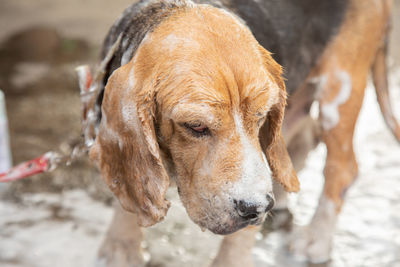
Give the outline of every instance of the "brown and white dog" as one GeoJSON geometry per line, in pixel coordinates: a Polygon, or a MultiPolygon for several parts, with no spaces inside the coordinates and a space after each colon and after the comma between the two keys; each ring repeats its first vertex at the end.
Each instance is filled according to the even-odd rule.
{"type": "MultiPolygon", "coordinates": [[[[328,151],[325,170],[326,182],[319,206],[310,227],[301,239],[292,243],[292,252],[311,261],[324,261],[329,259],[332,232],[346,191],[357,175],[357,165],[353,150],[352,140],[355,123],[361,106],[368,73],[373,67],[374,78],[382,110],[389,125],[399,139],[400,130],[392,114],[388,100],[385,61],[385,41],[391,4],[391,0],[283,0],[279,1],[257,0],[188,1],[182,0],[143,0],[128,8],[110,30],[103,47],[104,79],[100,82],[99,94],[89,111],[90,125],[97,134],[90,152],[91,158],[97,162],[103,178],[128,213],[117,207],[114,219],[100,253],[101,263],[105,266],[137,266],[143,263],[140,253],[141,232],[138,226],[150,226],[164,219],[169,207],[165,195],[171,179],[176,183],[180,197],[191,219],[200,226],[218,234],[226,235],[213,266],[244,266],[251,263],[251,249],[255,233],[274,203],[273,180],[289,192],[298,192],[299,184],[285,144],[284,137],[298,168],[314,142],[313,128],[320,132],[328,151]],[[314,100],[320,103],[320,119],[309,127],[309,109],[314,100]],[[289,95],[289,104],[282,127],[287,91],[289,95]],[[284,65],[286,85],[282,77],[282,67],[278,64],[284,65]],[[312,133],[308,142],[305,133],[312,133]]],[[[284,208],[285,196],[276,196],[277,208],[284,208]]]]}

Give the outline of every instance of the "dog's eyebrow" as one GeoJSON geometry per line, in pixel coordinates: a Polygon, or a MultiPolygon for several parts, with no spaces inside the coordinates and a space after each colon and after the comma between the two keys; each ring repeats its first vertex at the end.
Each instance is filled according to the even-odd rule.
{"type": "Polygon", "coordinates": [[[192,103],[188,104],[179,104],[177,105],[172,109],[171,116],[174,120],[185,122],[183,121],[198,120],[203,121],[203,122],[211,124],[213,123],[215,119],[214,114],[212,111],[212,106],[203,103],[201,104],[192,103]]]}
{"type": "Polygon", "coordinates": [[[252,84],[248,86],[243,99],[247,102],[255,104],[259,107],[256,113],[262,112],[263,113],[267,113],[271,106],[275,104],[278,100],[279,88],[272,79],[266,79],[265,83],[261,83],[256,86],[256,84],[252,84]]]}
{"type": "Polygon", "coordinates": [[[272,78],[267,76],[263,79],[250,83],[244,88],[244,93],[243,91],[244,96],[249,97],[257,97],[261,94],[271,90],[275,91],[277,90],[277,86],[273,79],[270,79],[272,78]]]}

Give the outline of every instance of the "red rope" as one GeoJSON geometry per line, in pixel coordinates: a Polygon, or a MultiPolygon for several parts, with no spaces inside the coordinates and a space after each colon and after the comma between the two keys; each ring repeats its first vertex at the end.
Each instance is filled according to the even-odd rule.
{"type": "Polygon", "coordinates": [[[14,181],[28,177],[37,174],[42,173],[49,170],[51,166],[51,161],[56,154],[50,152],[41,156],[29,161],[27,161],[16,166],[4,173],[0,173],[0,182],[9,182],[14,181]]]}

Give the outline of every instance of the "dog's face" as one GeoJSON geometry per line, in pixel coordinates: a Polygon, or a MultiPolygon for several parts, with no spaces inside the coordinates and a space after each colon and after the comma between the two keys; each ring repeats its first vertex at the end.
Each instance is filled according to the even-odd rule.
{"type": "Polygon", "coordinates": [[[250,224],[259,224],[273,205],[272,178],[277,179],[289,191],[298,191],[298,182],[288,157],[280,132],[285,102],[285,90],[281,75],[281,68],[257,42],[247,28],[231,15],[225,12],[211,7],[198,6],[177,14],[160,25],[145,38],[131,62],[115,71],[110,78],[106,88],[103,105],[103,116],[98,137],[91,153],[99,162],[103,177],[120,200],[124,208],[138,213],[142,225],[151,225],[161,220],[169,207],[164,195],[171,178],[175,179],[182,202],[193,221],[217,234],[229,234],[250,224]]]}

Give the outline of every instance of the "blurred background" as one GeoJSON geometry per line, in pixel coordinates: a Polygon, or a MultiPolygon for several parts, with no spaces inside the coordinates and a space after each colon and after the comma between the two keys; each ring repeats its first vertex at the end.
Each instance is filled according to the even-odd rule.
{"type": "MultiPolygon", "coordinates": [[[[81,64],[94,65],[98,63],[100,46],[109,28],[127,6],[131,4],[132,0],[0,0],[0,89],[4,92],[8,117],[12,162],[17,163],[31,159],[48,151],[56,149],[66,150],[80,139],[80,104],[78,84],[74,69],[81,64]]],[[[73,266],[90,266],[95,262],[96,254],[112,216],[112,197],[101,181],[97,171],[86,158],[65,167],[25,180],[0,186],[0,266],[20,267],[73,266]]],[[[346,204],[340,217],[334,240],[333,260],[327,266],[400,266],[400,147],[383,123],[374,92],[369,84],[355,136],[355,147],[360,167],[360,177],[348,194],[346,204]]],[[[165,221],[146,230],[146,240],[143,244],[149,266],[207,266],[216,253],[221,237],[202,231],[190,221],[173,188],[168,194],[173,204],[165,221]]],[[[299,173],[302,184],[302,193],[289,197],[296,224],[303,225],[310,220],[316,205],[323,181],[322,172],[325,149],[321,144],[308,158],[306,168],[299,173]]],[[[303,266],[289,261],[283,249],[286,233],[278,231],[268,234],[259,233],[253,255],[257,266],[303,266]]],[[[396,0],[393,12],[393,26],[389,57],[391,98],[397,118],[400,118],[400,3],[396,0]]]]}

